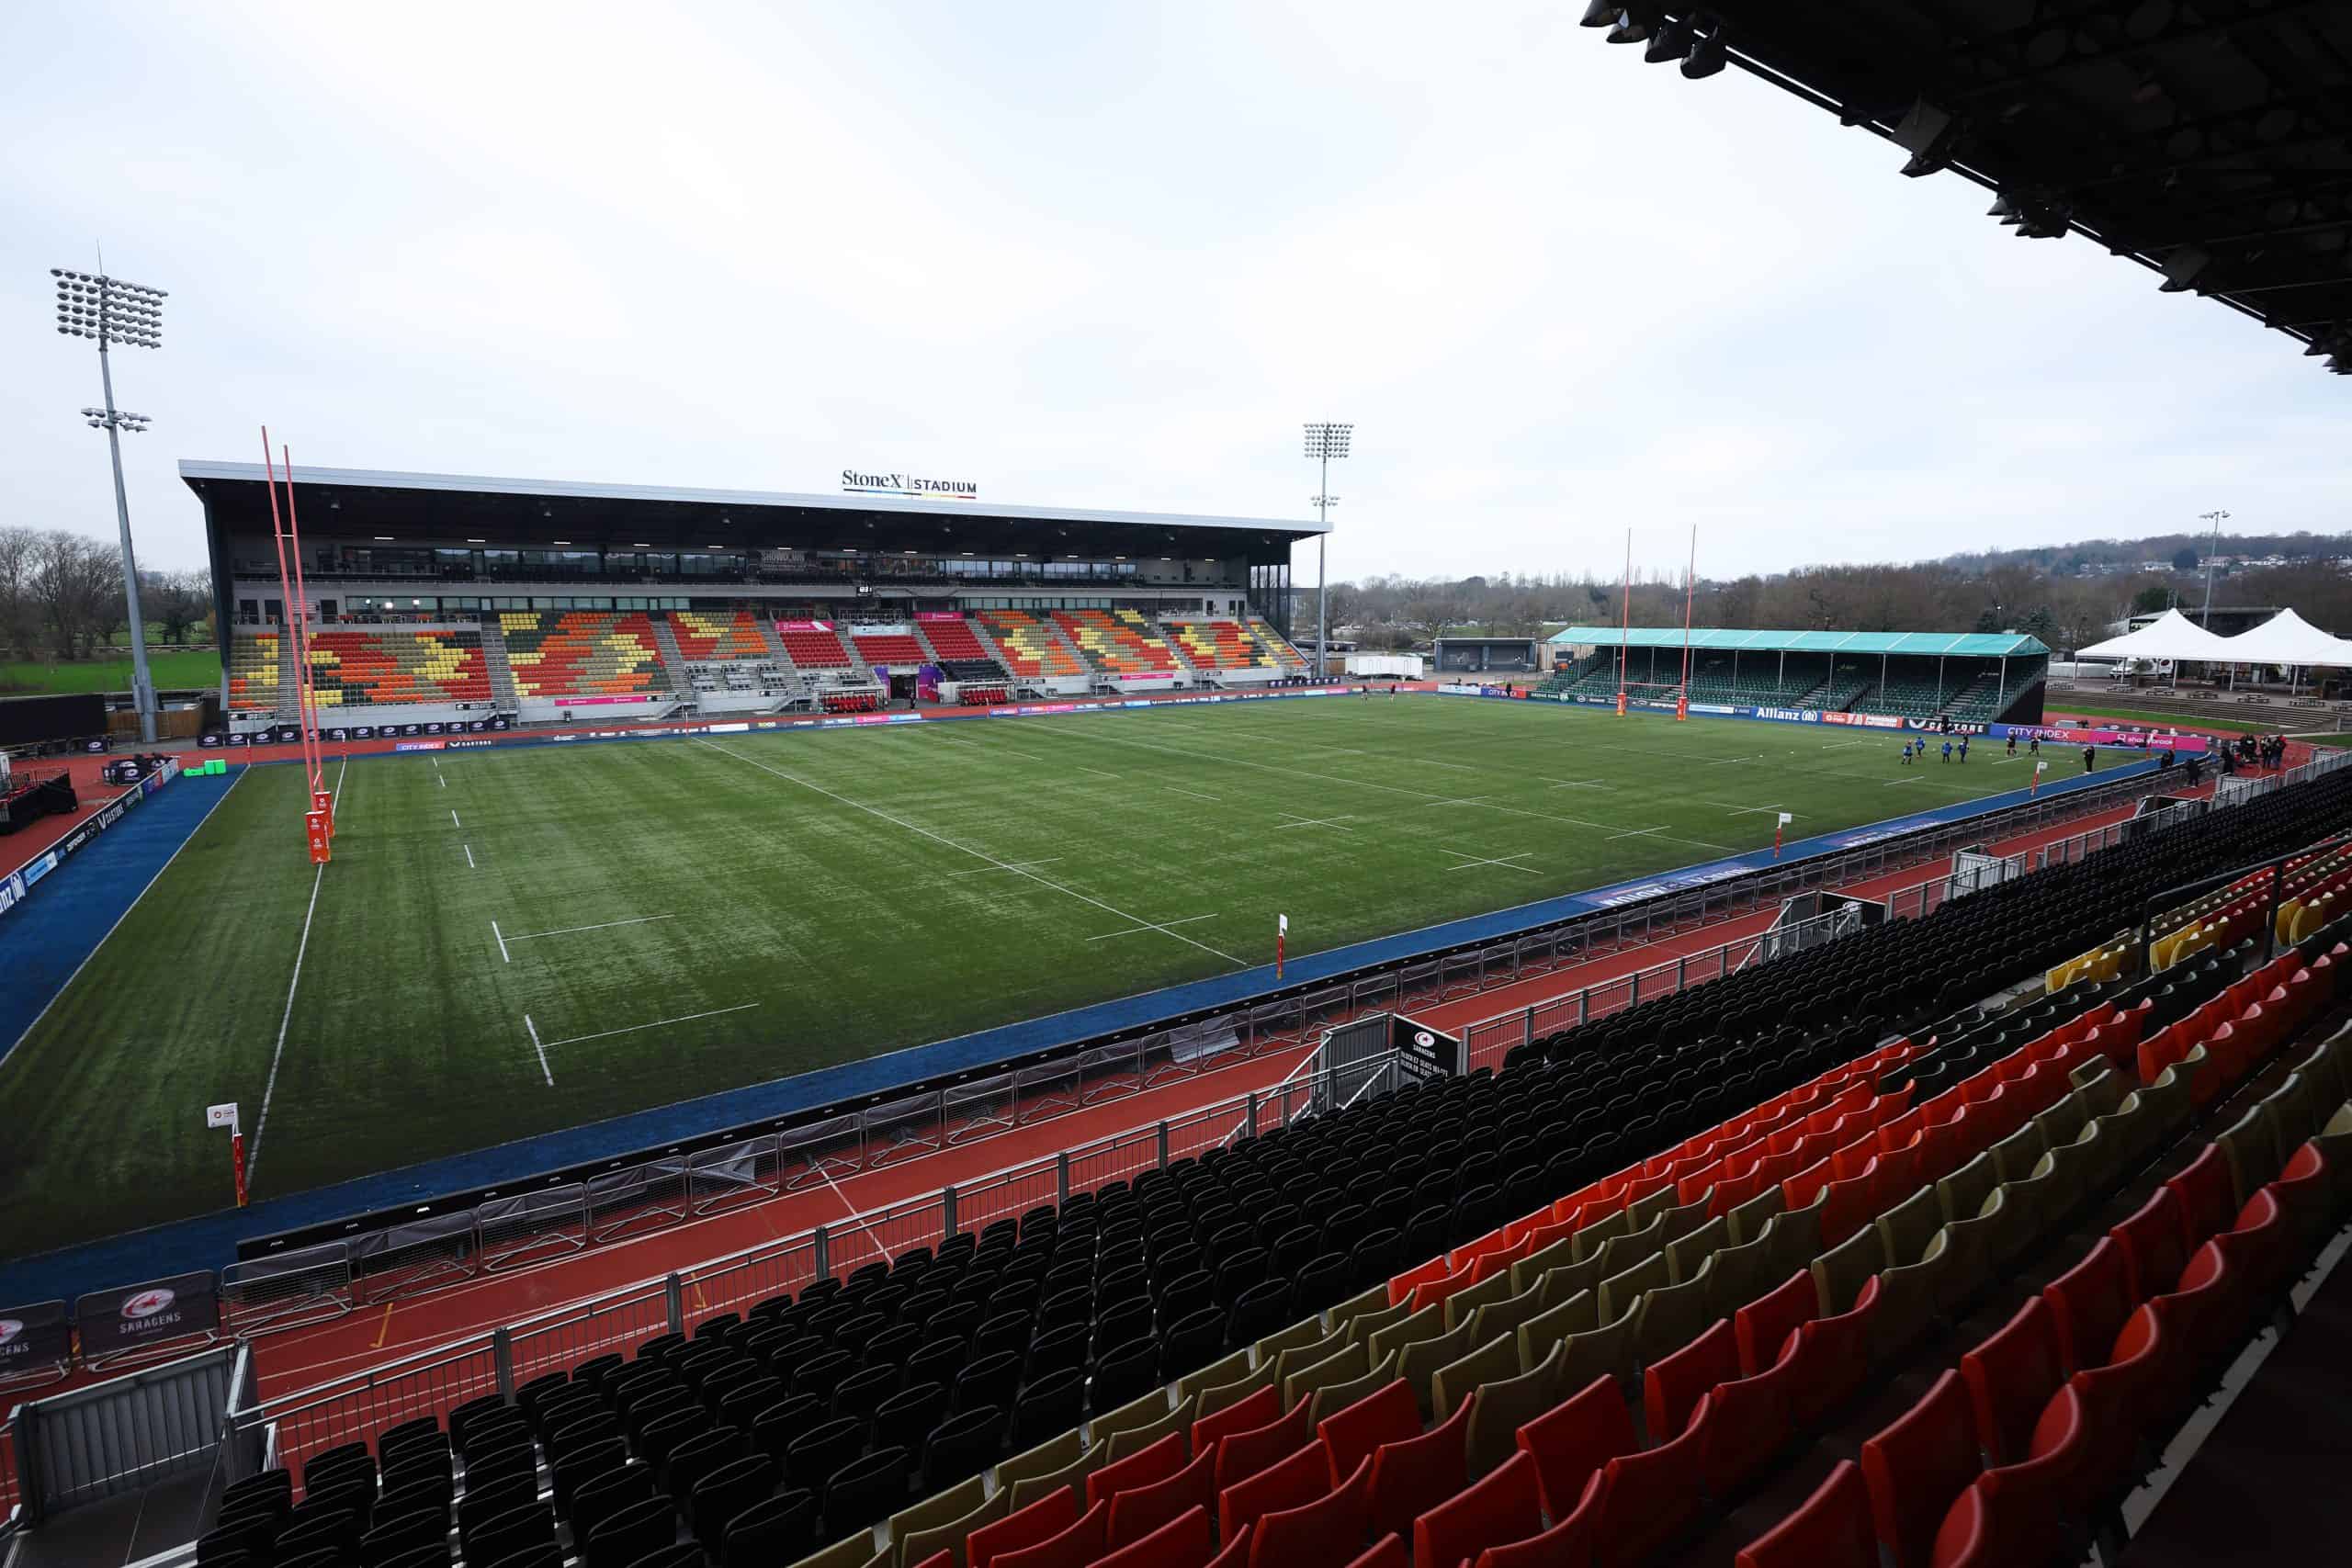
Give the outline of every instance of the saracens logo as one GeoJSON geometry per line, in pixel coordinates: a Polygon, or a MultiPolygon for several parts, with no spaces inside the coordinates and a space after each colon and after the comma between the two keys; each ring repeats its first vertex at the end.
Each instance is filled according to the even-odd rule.
{"type": "Polygon", "coordinates": [[[11,1319],[0,1319],[0,1346],[5,1346],[17,1337],[25,1326],[21,1321],[11,1319]]]}
{"type": "Polygon", "coordinates": [[[158,1287],[139,1292],[125,1301],[120,1309],[120,1316],[126,1320],[143,1320],[170,1308],[175,1300],[175,1292],[169,1289],[158,1287]]]}
{"type": "Polygon", "coordinates": [[[1435,1042],[1434,1036],[1430,1031],[1423,1030],[1416,1032],[1412,1038],[1415,1045],[1423,1050],[1434,1049],[1435,1042]]]}

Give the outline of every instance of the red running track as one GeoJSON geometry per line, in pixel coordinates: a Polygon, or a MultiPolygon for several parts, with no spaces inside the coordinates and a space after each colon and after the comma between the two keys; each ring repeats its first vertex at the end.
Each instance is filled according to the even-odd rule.
{"type": "Polygon", "coordinates": [[[104,782],[103,770],[110,759],[102,755],[85,755],[71,758],[38,761],[22,764],[20,772],[48,773],[62,768],[70,773],[79,804],[74,813],[45,818],[11,834],[0,835],[0,876],[18,870],[74,829],[138,787],[118,788],[104,782]]]}

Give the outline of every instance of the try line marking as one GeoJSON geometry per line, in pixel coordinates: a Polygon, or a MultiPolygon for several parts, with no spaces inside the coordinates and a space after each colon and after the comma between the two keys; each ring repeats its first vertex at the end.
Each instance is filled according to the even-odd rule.
{"type": "Polygon", "coordinates": [[[542,1045],[530,1015],[526,1013],[525,1021],[548,1088],[553,1088],[552,1075],[542,1045]]]}
{"type": "MultiPolygon", "coordinates": [[[[763,1004],[753,1002],[677,1017],[547,1043],[540,1051],[584,1042],[754,1009],[763,1004]]],[[[536,1030],[533,1037],[537,1044],[536,1030]]]]}
{"type": "Polygon", "coordinates": [[[1216,912],[1154,924],[1149,923],[1138,924],[1126,930],[1110,932],[1088,938],[1088,942],[1096,942],[1131,935],[1148,930],[1166,931],[1170,928],[1218,918],[1216,912]]]}
{"type": "MultiPolygon", "coordinates": [[[[310,897],[281,1023],[277,1035],[247,1167],[249,1183],[257,1169],[262,1140],[285,1045],[324,868],[322,863],[316,869],[312,892],[310,897]]],[[[339,767],[336,784],[331,795],[331,811],[338,806],[349,759],[346,753],[339,767]]]]}
{"type": "Polygon", "coordinates": [[[1141,927],[1158,930],[1191,946],[1218,957],[1240,968],[1250,967],[1249,962],[1154,922],[1149,921],[1012,863],[1007,863],[885,811],[854,800],[752,758],[747,758],[714,742],[699,739],[695,742],[728,757],[777,776],[835,802],[864,812],[985,863],[995,869],[1007,870],[1141,927]]]}
{"type": "Polygon", "coordinates": [[[1005,870],[1022,870],[1035,866],[1059,863],[1064,858],[1058,856],[1022,863],[1006,863],[1001,865],[983,866],[945,874],[951,877],[965,877],[1005,870]]]}
{"type": "Polygon", "coordinates": [[[505,941],[500,932],[497,921],[493,919],[491,922],[502,956],[503,962],[512,963],[505,941]]]}
{"type": "Polygon", "coordinates": [[[651,916],[520,935],[511,939],[501,939],[502,950],[507,945],[547,937],[603,930],[679,918],[675,913],[651,916]]]}

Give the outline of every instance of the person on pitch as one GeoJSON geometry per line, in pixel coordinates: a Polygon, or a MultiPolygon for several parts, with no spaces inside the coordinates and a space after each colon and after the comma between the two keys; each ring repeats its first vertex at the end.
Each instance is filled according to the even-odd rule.
{"type": "Polygon", "coordinates": [[[1962,735],[1959,741],[1958,748],[1959,761],[1964,765],[1968,755],[1969,741],[1966,736],[1962,735]]]}
{"type": "Polygon", "coordinates": [[[1942,761],[1948,764],[1951,760],[1953,750],[1953,744],[1950,739],[1946,739],[1942,744],[1941,750],[1942,761]]]}

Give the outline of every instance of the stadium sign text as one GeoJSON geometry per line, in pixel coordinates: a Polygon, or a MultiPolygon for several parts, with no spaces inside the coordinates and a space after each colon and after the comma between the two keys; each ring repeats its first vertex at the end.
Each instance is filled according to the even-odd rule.
{"type": "Polygon", "coordinates": [[[917,498],[977,499],[977,484],[973,481],[933,479],[901,473],[869,473],[845,468],[840,473],[844,492],[891,495],[917,498]]]}

